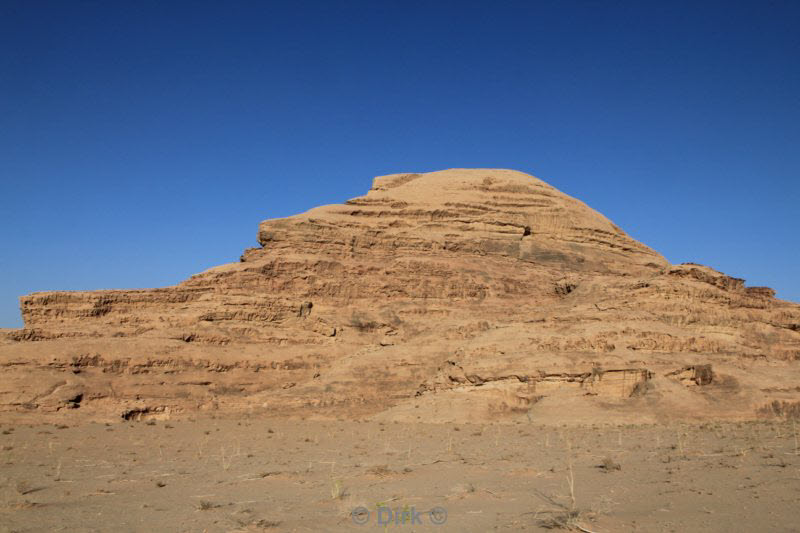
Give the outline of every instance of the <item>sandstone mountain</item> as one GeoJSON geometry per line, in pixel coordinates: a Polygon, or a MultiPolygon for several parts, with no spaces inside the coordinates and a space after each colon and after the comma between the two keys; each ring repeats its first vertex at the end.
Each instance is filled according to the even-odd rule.
{"type": "Polygon", "coordinates": [[[20,298],[25,329],[4,331],[0,346],[0,408],[7,412],[84,414],[98,419],[164,417],[214,410],[282,416],[372,418],[415,421],[534,420],[538,422],[643,421],[778,416],[800,412],[800,305],[776,299],[771,289],[751,286],[702,265],[672,265],[655,251],[629,237],[603,215],[532,176],[510,170],[458,169],[422,174],[398,174],[376,178],[367,195],[288,218],[261,222],[257,248],[246,249],[239,262],[213,268],[170,288],[36,293],[20,298]]]}

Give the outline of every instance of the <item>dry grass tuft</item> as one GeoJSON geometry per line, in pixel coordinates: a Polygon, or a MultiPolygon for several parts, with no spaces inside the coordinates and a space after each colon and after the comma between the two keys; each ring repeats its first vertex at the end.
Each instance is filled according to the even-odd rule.
{"type": "Polygon", "coordinates": [[[211,510],[218,507],[220,506],[209,501],[201,500],[198,505],[198,510],[204,511],[211,510]]]}
{"type": "Polygon", "coordinates": [[[610,458],[606,456],[598,467],[605,472],[617,471],[621,470],[621,465],[610,458]]]}

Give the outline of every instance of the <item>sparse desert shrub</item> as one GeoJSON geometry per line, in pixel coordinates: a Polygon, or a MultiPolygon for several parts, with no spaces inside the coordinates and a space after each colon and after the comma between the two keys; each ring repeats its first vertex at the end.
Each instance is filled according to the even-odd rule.
{"type": "Polygon", "coordinates": [[[551,514],[538,520],[538,525],[545,529],[561,529],[570,530],[575,529],[576,524],[580,517],[580,512],[576,510],[575,511],[565,510],[563,512],[551,514]]]}
{"type": "Polygon", "coordinates": [[[567,457],[567,470],[566,479],[568,494],[561,498],[548,495],[538,490],[533,491],[541,500],[550,505],[550,509],[541,509],[535,513],[539,527],[546,529],[554,529],[577,530],[589,533],[593,533],[581,525],[584,520],[592,517],[595,513],[580,509],[577,505],[575,490],[575,480],[573,466],[573,456],[571,439],[565,437],[567,457]]]}
{"type": "Polygon", "coordinates": [[[367,473],[381,477],[389,476],[392,472],[388,467],[388,465],[378,465],[368,468],[367,473]]]}
{"type": "Polygon", "coordinates": [[[617,471],[621,470],[621,465],[610,458],[606,456],[602,461],[598,468],[602,469],[604,472],[608,472],[617,471]]]}

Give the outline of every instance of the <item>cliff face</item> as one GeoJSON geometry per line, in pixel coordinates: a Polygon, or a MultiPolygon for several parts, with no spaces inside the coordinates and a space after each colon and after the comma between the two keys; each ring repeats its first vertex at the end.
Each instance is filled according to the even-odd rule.
{"type": "Polygon", "coordinates": [[[25,329],[7,332],[0,348],[5,379],[0,388],[2,409],[26,412],[78,411],[96,416],[166,416],[206,408],[305,416],[365,416],[440,420],[537,418],[541,421],[588,418],[653,420],[665,416],[778,416],[800,399],[796,385],[800,352],[800,306],[775,299],[771,289],[745,287],[744,282],[699,265],[672,265],[589,207],[531,176],[508,170],[476,169],[379,177],[366,196],[285,219],[264,221],[258,231],[259,248],[245,250],[239,262],[213,268],[172,287],[162,289],[35,293],[20,299],[25,329]]]}

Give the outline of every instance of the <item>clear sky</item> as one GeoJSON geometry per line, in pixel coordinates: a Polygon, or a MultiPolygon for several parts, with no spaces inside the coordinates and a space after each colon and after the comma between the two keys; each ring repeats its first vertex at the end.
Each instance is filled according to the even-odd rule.
{"type": "Polygon", "coordinates": [[[778,290],[778,296],[800,302],[800,217],[800,2],[564,1],[487,2],[401,1],[338,2],[152,1],[116,2],[0,0],[0,327],[20,327],[18,296],[39,290],[154,287],[173,284],[211,266],[238,260],[241,250],[256,244],[257,222],[365,194],[373,175],[460,167],[503,167],[532,173],[605,214],[635,238],[660,251],[672,262],[694,261],[778,290]]]}

